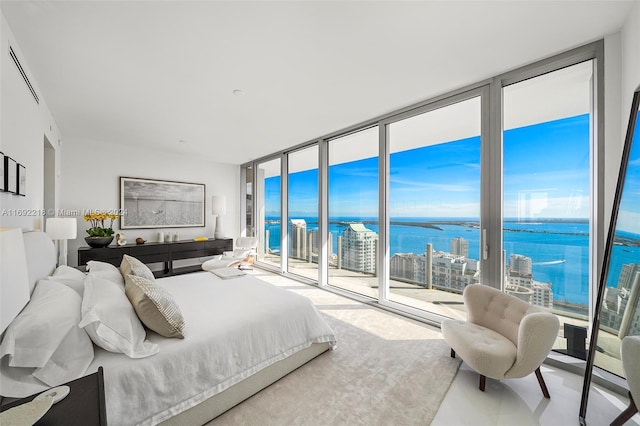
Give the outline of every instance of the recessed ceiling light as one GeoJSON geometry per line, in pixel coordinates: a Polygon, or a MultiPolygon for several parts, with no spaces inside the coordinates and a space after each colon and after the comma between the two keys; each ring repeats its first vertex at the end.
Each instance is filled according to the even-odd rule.
{"type": "Polygon", "coordinates": [[[245,95],[245,92],[243,90],[239,89],[235,89],[234,91],[233,89],[233,94],[237,96],[241,96],[245,95]]]}

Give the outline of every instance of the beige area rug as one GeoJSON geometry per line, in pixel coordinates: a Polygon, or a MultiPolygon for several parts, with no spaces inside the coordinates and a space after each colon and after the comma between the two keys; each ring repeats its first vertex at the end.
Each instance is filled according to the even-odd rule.
{"type": "Polygon", "coordinates": [[[436,328],[340,296],[320,289],[256,270],[255,275],[265,280],[310,298],[337,335],[338,345],[336,349],[323,354],[209,423],[210,426],[233,425],[426,425],[431,423],[460,365],[459,360],[450,358],[450,350],[436,328]]]}

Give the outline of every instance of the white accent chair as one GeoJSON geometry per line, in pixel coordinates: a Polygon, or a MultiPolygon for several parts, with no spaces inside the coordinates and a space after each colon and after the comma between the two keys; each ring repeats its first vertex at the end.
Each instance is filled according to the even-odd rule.
{"type": "Polygon", "coordinates": [[[629,388],[630,405],[611,423],[611,426],[621,426],[633,417],[639,411],[635,401],[640,399],[640,336],[627,336],[622,340],[621,351],[621,356],[624,370],[627,377],[627,381],[629,388]]]}
{"type": "Polygon", "coordinates": [[[495,379],[526,377],[534,371],[545,398],[551,398],[539,368],[553,346],[559,330],[559,322],[556,316],[506,293],[485,285],[474,284],[466,287],[463,294],[467,315],[467,321],[447,319],[442,321],[441,328],[443,336],[451,348],[451,357],[455,357],[456,353],[472,368],[480,374],[479,390],[485,391],[486,376],[495,379]]]}
{"type": "Polygon", "coordinates": [[[222,256],[217,256],[207,261],[202,264],[202,269],[206,271],[214,269],[230,267],[240,267],[253,264],[258,242],[258,238],[254,237],[240,237],[236,239],[236,248],[232,251],[224,251],[222,256]]]}

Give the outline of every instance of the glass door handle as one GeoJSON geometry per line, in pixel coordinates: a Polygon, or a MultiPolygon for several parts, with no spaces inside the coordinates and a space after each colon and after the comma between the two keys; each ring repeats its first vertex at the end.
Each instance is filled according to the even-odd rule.
{"type": "Polygon", "coordinates": [[[482,259],[487,261],[488,257],[489,247],[487,243],[486,230],[487,229],[482,229],[482,259]]]}

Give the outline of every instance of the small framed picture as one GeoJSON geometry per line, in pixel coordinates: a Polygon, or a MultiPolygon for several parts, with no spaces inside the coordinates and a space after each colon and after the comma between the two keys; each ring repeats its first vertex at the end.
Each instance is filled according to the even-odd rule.
{"type": "Polygon", "coordinates": [[[10,157],[6,156],[4,158],[4,164],[5,190],[6,192],[17,193],[17,162],[10,157]]]}
{"type": "Polygon", "coordinates": [[[22,196],[26,196],[26,168],[25,166],[21,164],[17,164],[17,194],[22,196]]]}
{"type": "Polygon", "coordinates": [[[2,192],[6,191],[5,172],[5,164],[4,155],[1,151],[0,154],[0,192],[2,192]]]}

